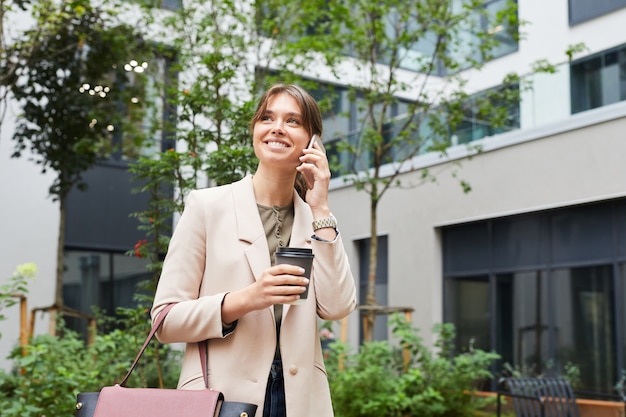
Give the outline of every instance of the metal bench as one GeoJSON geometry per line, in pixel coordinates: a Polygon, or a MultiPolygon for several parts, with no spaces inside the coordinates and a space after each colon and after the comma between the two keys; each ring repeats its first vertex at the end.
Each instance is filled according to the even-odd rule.
{"type": "MultiPolygon", "coordinates": [[[[580,412],[576,401],[577,397],[569,381],[561,377],[513,377],[500,379],[500,389],[497,396],[497,416],[501,416],[501,397],[510,397],[512,404],[516,417],[580,417],[580,412]]],[[[602,393],[584,393],[598,399],[608,399],[622,402],[626,401],[621,396],[602,393]]]]}

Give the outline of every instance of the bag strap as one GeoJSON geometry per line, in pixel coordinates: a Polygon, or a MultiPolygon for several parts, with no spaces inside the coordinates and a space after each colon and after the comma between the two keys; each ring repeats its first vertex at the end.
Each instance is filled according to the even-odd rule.
{"type": "MultiPolygon", "coordinates": [[[[144,343],[133,362],[129,370],[119,385],[123,387],[125,386],[132,372],[137,365],[139,360],[145,351],[149,343],[161,326],[170,310],[177,304],[175,303],[171,303],[166,306],[159,314],[146,339],[144,343]]],[[[203,375],[206,389],[209,389],[207,369],[207,353],[208,344],[205,340],[198,343],[200,359],[203,371],[203,375]]]]}
{"type": "Polygon", "coordinates": [[[202,341],[198,342],[198,346],[202,371],[203,369],[203,374],[205,386],[206,389],[209,389],[208,374],[208,365],[207,361],[208,351],[208,343],[206,339],[202,341]]]}

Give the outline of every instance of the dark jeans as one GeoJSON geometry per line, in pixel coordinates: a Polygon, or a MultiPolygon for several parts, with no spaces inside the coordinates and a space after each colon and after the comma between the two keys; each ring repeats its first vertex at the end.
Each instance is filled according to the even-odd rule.
{"type": "Polygon", "coordinates": [[[286,410],[284,384],[282,364],[282,361],[278,360],[274,360],[271,369],[267,384],[264,408],[263,411],[263,417],[286,417],[286,410]]]}

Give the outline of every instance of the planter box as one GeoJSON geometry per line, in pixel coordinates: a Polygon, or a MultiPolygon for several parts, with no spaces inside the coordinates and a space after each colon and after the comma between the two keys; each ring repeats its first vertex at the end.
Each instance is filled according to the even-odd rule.
{"type": "MultiPolygon", "coordinates": [[[[582,399],[576,399],[580,413],[580,417],[626,417],[626,406],[623,402],[582,399]]],[[[509,416],[514,415],[511,401],[509,399],[506,404],[502,404],[502,416],[509,416]]],[[[490,392],[476,392],[475,395],[482,397],[496,397],[498,393],[490,392]]],[[[485,415],[494,416],[496,415],[495,405],[488,410],[485,410],[485,415]]]]}
{"type": "Polygon", "coordinates": [[[606,401],[582,399],[578,399],[577,402],[580,411],[581,417],[626,417],[625,404],[611,401],[606,401]]]}

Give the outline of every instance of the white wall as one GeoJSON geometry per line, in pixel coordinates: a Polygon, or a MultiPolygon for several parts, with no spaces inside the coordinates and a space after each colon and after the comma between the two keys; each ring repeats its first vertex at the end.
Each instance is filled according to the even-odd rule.
{"type": "MultiPolygon", "coordinates": [[[[52,174],[41,175],[40,167],[28,159],[27,154],[20,159],[11,158],[15,142],[11,139],[14,131],[15,108],[11,108],[1,126],[0,151],[0,283],[4,284],[13,273],[17,265],[32,262],[36,264],[39,272],[35,280],[29,284],[28,309],[52,305],[54,299],[57,239],[59,223],[58,205],[48,197],[48,187],[52,184],[53,178],[52,174]]],[[[5,359],[12,348],[19,341],[19,307],[15,306],[3,312],[9,319],[0,322],[0,367],[7,369],[10,365],[5,359]]],[[[39,333],[48,331],[47,316],[42,320],[39,316],[34,330],[39,333]]]]}

